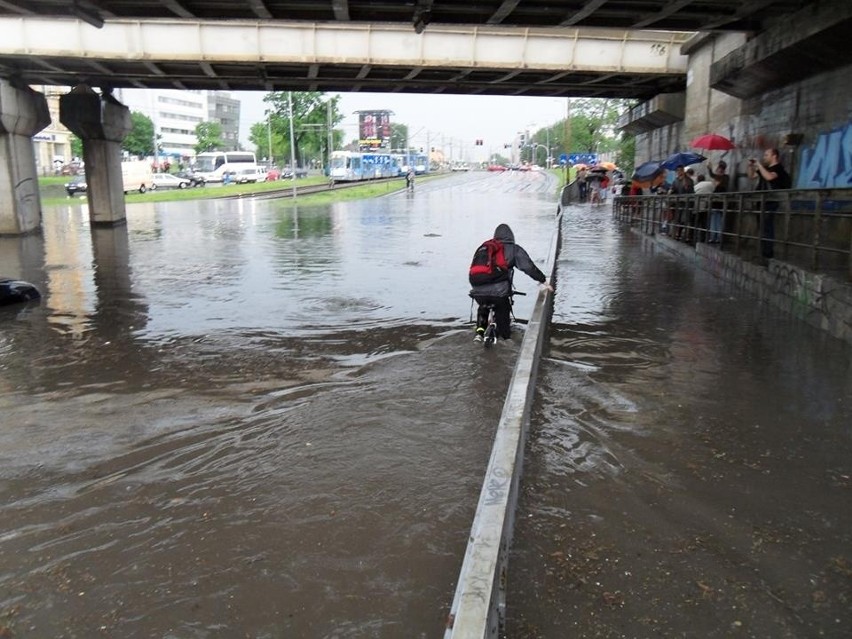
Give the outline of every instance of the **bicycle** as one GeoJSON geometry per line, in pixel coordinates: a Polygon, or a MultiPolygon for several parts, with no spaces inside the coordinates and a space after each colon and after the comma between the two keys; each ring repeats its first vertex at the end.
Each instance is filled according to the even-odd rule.
{"type": "MultiPolygon", "coordinates": [[[[496,301],[485,301],[479,305],[488,309],[488,317],[487,326],[481,336],[483,345],[486,349],[497,343],[496,307],[496,301]]],[[[524,292],[514,290],[509,294],[510,314],[513,321],[515,319],[511,309],[513,302],[512,297],[515,295],[526,296],[524,292]]],[[[477,334],[479,337],[479,329],[477,329],[477,334]]]]}

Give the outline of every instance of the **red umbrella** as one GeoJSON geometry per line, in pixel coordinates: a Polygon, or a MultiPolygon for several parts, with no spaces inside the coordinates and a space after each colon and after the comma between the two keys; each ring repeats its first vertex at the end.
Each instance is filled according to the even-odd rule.
{"type": "Polygon", "coordinates": [[[735,144],[727,138],[716,134],[706,134],[696,138],[690,143],[690,147],[695,148],[709,150],[730,150],[736,148],[735,144]]]}

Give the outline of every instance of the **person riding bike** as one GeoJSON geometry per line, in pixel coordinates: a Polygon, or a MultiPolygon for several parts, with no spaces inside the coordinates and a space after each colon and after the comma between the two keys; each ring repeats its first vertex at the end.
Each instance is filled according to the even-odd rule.
{"type": "Polygon", "coordinates": [[[511,338],[510,325],[512,282],[515,266],[553,293],[553,287],[549,284],[545,275],[534,263],[525,249],[515,243],[514,233],[507,224],[501,223],[496,228],[493,238],[503,243],[505,257],[508,267],[506,278],[499,281],[472,287],[469,294],[478,304],[475,341],[481,341],[488,325],[489,306],[494,306],[497,336],[503,339],[511,338]]]}

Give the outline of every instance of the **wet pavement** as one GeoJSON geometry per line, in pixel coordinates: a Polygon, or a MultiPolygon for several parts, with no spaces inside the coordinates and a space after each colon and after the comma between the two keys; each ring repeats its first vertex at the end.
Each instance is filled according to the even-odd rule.
{"type": "Polygon", "coordinates": [[[549,349],[540,368],[509,570],[507,638],[618,637],[849,637],[852,621],[852,369],[849,347],[721,282],[612,223],[608,216],[586,206],[567,209],[549,349]]]}
{"type": "MultiPolygon", "coordinates": [[[[127,227],[89,230],[83,201],[46,211],[43,237],[0,238],[0,273],[31,281],[45,293],[41,304],[0,310],[0,637],[230,638],[235,637],[439,637],[450,605],[491,444],[520,339],[487,352],[472,343],[466,273],[474,248],[506,221],[537,263],[545,262],[554,224],[556,182],[540,173],[470,174],[418,182],[416,193],[322,207],[292,206],[285,200],[239,200],[130,205],[127,227]]],[[[534,294],[516,304],[518,318],[529,317],[534,294]]],[[[520,273],[519,289],[534,292],[535,284],[520,273]]]]}
{"type": "MultiPolygon", "coordinates": [[[[130,206],[127,228],[89,230],[81,203],[46,212],[43,237],[0,238],[0,273],[32,281],[46,293],[41,304],[0,311],[0,637],[196,638],[439,637],[449,609],[491,444],[520,339],[487,352],[470,342],[466,271],[474,246],[505,220],[538,263],[544,264],[553,228],[555,185],[540,174],[456,174],[380,200],[294,209],[284,200],[195,202],[130,206]]],[[[539,375],[510,570],[507,637],[846,637],[852,623],[850,354],[845,346],[706,275],[613,224],[606,209],[567,210],[551,339],[539,375]]],[[[533,295],[517,300],[517,317],[529,317],[533,295]]],[[[518,287],[532,293],[536,285],[519,273],[518,287]]]]}

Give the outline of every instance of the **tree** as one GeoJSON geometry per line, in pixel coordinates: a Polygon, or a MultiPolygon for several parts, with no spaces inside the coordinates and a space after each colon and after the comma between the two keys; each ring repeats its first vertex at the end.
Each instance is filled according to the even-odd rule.
{"type": "Polygon", "coordinates": [[[408,134],[409,130],[407,125],[403,124],[391,123],[390,149],[395,150],[406,150],[408,143],[408,134]]]}
{"type": "Polygon", "coordinates": [[[142,113],[136,112],[131,112],[132,129],[122,143],[122,149],[135,156],[144,157],[153,155],[154,147],[154,125],[151,119],[142,113]]]}
{"type": "Polygon", "coordinates": [[[82,158],[83,154],[83,147],[82,140],[76,135],[72,133],[70,136],[70,141],[72,156],[76,158],[82,158]]]}
{"type": "Polygon", "coordinates": [[[532,136],[532,141],[545,145],[549,130],[552,157],[558,157],[563,153],[615,153],[616,163],[628,163],[632,165],[631,136],[617,133],[616,126],[619,114],[635,104],[634,100],[591,98],[576,98],[569,101],[570,116],[555,124],[535,132],[532,136]]]}
{"type": "Polygon", "coordinates": [[[225,145],[222,139],[222,129],[220,123],[210,122],[203,122],[196,125],[195,132],[197,142],[194,148],[197,153],[212,151],[223,148],[225,145]]]}
{"type": "MultiPolygon", "coordinates": [[[[324,163],[329,157],[328,138],[329,114],[332,130],[332,149],[339,148],[343,139],[343,133],[332,128],[344,119],[338,110],[339,96],[329,97],[319,92],[292,92],[293,114],[293,133],[295,153],[298,166],[309,164],[311,159],[321,159],[324,163]]],[[[270,105],[267,114],[267,120],[253,125],[249,138],[256,148],[256,152],[259,156],[290,162],[290,104],[288,92],[272,92],[265,95],[263,101],[270,105]]]]}

